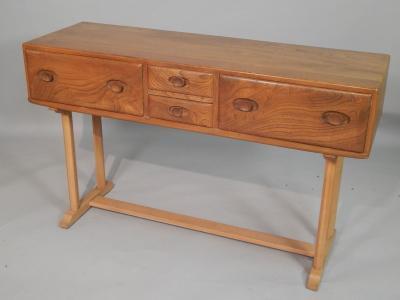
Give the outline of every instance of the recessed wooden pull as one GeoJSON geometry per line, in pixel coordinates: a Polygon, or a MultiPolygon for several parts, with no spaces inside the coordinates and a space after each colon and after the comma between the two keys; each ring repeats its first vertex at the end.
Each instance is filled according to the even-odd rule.
{"type": "Polygon", "coordinates": [[[249,112],[256,111],[258,108],[258,103],[255,101],[250,99],[244,98],[238,98],[233,101],[233,105],[235,109],[240,111],[243,112],[249,112]]]}
{"type": "Polygon", "coordinates": [[[182,87],[186,86],[187,82],[187,79],[183,77],[179,76],[172,76],[168,78],[168,81],[175,87],[182,87]]]}
{"type": "Polygon", "coordinates": [[[346,124],[350,122],[350,117],[347,115],[343,113],[335,111],[326,111],[328,112],[324,112],[321,117],[323,122],[330,125],[335,126],[345,125],[346,124]]]}
{"type": "Polygon", "coordinates": [[[107,82],[108,89],[109,87],[111,91],[115,93],[122,93],[124,91],[126,84],[121,81],[117,80],[111,80],[107,82]]]}
{"type": "Polygon", "coordinates": [[[41,81],[46,82],[53,82],[55,77],[55,75],[52,71],[46,70],[40,70],[38,73],[38,75],[41,81]]]}
{"type": "Polygon", "coordinates": [[[180,118],[186,113],[187,109],[183,107],[179,106],[170,106],[168,110],[168,111],[172,116],[180,118]]]}

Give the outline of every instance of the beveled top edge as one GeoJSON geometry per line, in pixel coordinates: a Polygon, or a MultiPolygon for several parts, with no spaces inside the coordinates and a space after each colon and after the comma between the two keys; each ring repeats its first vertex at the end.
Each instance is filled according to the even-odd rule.
{"type": "Polygon", "coordinates": [[[316,84],[321,87],[325,84],[358,88],[376,91],[380,89],[387,75],[390,55],[384,54],[287,44],[236,38],[133,27],[86,22],[81,22],[24,43],[24,47],[32,47],[62,49],[79,52],[93,52],[102,54],[128,57],[209,68],[221,70],[292,79],[316,84]]]}

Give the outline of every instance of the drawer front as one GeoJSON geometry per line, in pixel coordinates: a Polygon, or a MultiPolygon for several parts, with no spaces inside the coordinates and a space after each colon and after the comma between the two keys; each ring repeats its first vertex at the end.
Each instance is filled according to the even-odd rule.
{"type": "Polygon", "coordinates": [[[131,114],[136,115],[143,115],[142,65],[136,63],[71,55],[57,54],[32,51],[26,51],[27,74],[29,82],[30,94],[33,99],[50,101],[73,105],[131,114]]]}
{"type": "Polygon", "coordinates": [[[371,102],[371,95],[352,93],[326,89],[309,87],[273,82],[263,81],[226,76],[220,76],[219,112],[219,125],[221,129],[260,136],[350,151],[357,152],[363,152],[365,142],[371,102]]]}
{"type": "Polygon", "coordinates": [[[188,94],[207,97],[213,97],[213,76],[212,74],[193,71],[163,67],[149,66],[148,71],[148,84],[150,89],[188,94]]]}
{"type": "Polygon", "coordinates": [[[151,117],[161,119],[202,126],[207,127],[211,127],[212,123],[212,104],[196,102],[192,101],[166,97],[151,95],[149,95],[149,114],[151,117]]]}

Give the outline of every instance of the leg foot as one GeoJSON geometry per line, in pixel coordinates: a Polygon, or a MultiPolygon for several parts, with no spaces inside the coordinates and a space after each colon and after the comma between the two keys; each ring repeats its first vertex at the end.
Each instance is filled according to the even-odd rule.
{"type": "Polygon", "coordinates": [[[80,202],[79,208],[76,210],[69,209],[64,215],[62,219],[60,220],[59,225],[62,228],[67,229],[71,226],[91,207],[90,205],[90,201],[94,199],[95,197],[100,195],[103,196],[110,192],[113,187],[113,183],[109,181],[107,181],[104,187],[104,188],[101,189],[97,187],[84,196],[80,202]]]}
{"type": "Polygon", "coordinates": [[[320,269],[316,269],[313,267],[310,272],[308,278],[307,284],[307,288],[314,291],[317,291],[319,287],[321,280],[322,274],[322,270],[320,269]]]}
{"type": "Polygon", "coordinates": [[[317,268],[313,266],[309,274],[307,284],[307,288],[314,291],[317,291],[322,278],[323,273],[327,258],[328,258],[335,236],[336,231],[334,230],[331,237],[328,240],[324,256],[324,264],[321,268],[317,268]]]}

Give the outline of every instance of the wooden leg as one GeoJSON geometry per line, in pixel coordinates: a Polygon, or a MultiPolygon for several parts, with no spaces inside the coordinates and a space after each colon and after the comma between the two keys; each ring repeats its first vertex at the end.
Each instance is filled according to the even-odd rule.
{"type": "Polygon", "coordinates": [[[101,189],[105,187],[106,183],[105,173],[104,156],[103,139],[102,130],[102,126],[101,117],[97,116],[92,116],[93,134],[93,145],[95,157],[95,163],[96,177],[97,187],[101,189]]]}
{"type": "Polygon", "coordinates": [[[67,175],[68,187],[69,196],[70,204],[70,209],[75,212],[79,207],[79,192],[77,176],[77,172],[75,150],[74,135],[73,126],[72,113],[64,110],[61,114],[64,139],[65,155],[67,175]]]}
{"type": "Polygon", "coordinates": [[[325,171],[323,189],[321,203],[317,237],[315,247],[315,254],[311,271],[308,278],[307,287],[312,290],[318,290],[327,257],[335,235],[335,225],[337,206],[340,186],[340,182],[343,162],[343,158],[334,156],[324,156],[325,160],[325,171]]]}
{"type": "Polygon", "coordinates": [[[65,213],[59,224],[60,227],[64,228],[68,228],[78,220],[90,207],[89,203],[94,198],[98,196],[107,194],[112,189],[113,185],[111,182],[106,182],[104,174],[104,165],[101,130],[101,121],[93,121],[94,128],[93,130],[94,134],[96,165],[96,169],[97,187],[91,191],[80,200],[79,195],[76,161],[72,115],[71,112],[65,111],[61,111],[62,124],[64,136],[65,154],[68,186],[70,205],[70,209],[65,213]]]}
{"type": "Polygon", "coordinates": [[[332,196],[333,200],[332,202],[331,213],[328,231],[328,237],[330,238],[334,236],[335,234],[336,215],[337,213],[338,203],[340,190],[341,178],[343,166],[343,157],[337,157],[336,167],[335,174],[333,192],[332,196]]]}

